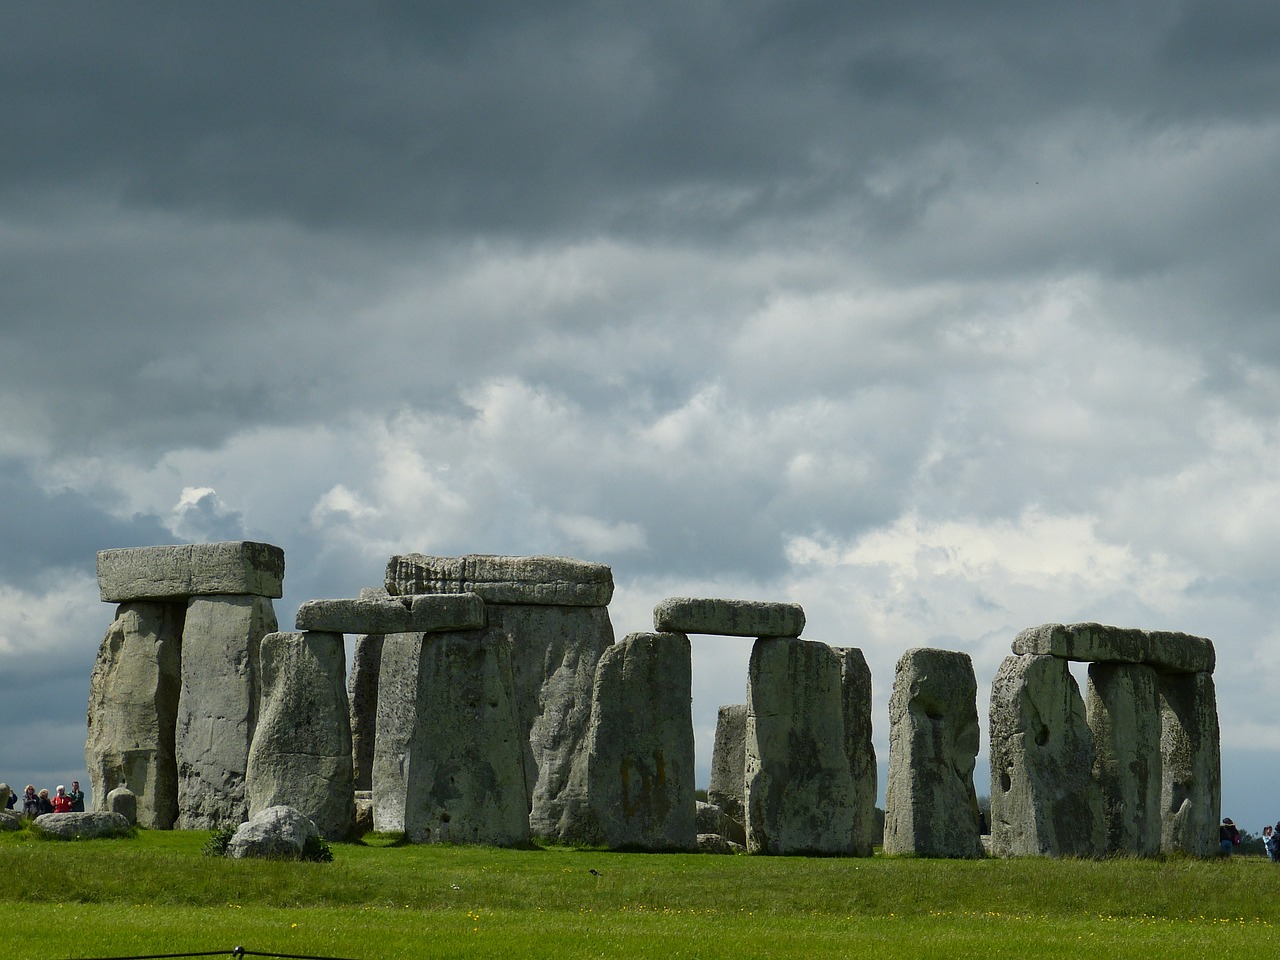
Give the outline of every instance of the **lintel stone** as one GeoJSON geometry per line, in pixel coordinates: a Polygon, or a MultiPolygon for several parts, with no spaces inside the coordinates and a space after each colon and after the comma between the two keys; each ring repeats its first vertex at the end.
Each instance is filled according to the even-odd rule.
{"type": "Polygon", "coordinates": [[[610,566],[565,557],[473,555],[449,557],[409,554],[390,557],[386,573],[386,589],[391,595],[476,593],[487,603],[521,605],[584,606],[607,606],[613,594],[612,572],[610,566]]]}
{"type": "Polygon", "coordinates": [[[285,564],[283,549],[271,544],[248,541],[121,548],[99,551],[97,555],[97,575],[102,602],[119,603],[142,600],[176,600],[199,596],[224,595],[251,595],[269,598],[281,598],[285,564]]]}
{"type": "Polygon", "coordinates": [[[758,638],[785,637],[799,637],[805,624],[805,615],[800,604],[721,599],[686,598],[679,597],[662,600],[654,609],[654,629],[658,632],[673,632],[758,638]]]}
{"type": "Polygon", "coordinates": [[[360,634],[382,634],[420,632],[442,632],[483,628],[486,622],[484,603],[475,593],[431,594],[394,597],[349,599],[329,599],[308,601],[298,608],[295,624],[297,630],[360,634]]]}
{"type": "Polygon", "coordinates": [[[1143,663],[1162,671],[1176,673],[1212,673],[1215,666],[1215,650],[1210,640],[1181,633],[1106,626],[1095,623],[1060,624],[1050,623],[1023,630],[1013,641],[1012,652],[1017,655],[1047,655],[1075,661],[1091,662],[1143,663]]]}

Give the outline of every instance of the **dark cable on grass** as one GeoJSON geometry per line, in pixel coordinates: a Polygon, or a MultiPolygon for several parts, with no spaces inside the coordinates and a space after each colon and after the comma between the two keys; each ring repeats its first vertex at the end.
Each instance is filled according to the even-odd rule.
{"type": "Polygon", "coordinates": [[[243,957],[250,956],[257,957],[280,958],[280,960],[351,960],[351,958],[342,958],[263,952],[248,950],[241,946],[237,946],[229,951],[225,950],[130,956],[90,958],[75,958],[75,960],[180,960],[186,958],[221,956],[243,957]]]}

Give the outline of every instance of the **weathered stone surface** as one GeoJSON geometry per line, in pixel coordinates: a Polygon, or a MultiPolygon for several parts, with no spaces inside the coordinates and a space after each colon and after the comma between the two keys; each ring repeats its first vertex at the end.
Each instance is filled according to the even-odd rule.
{"type": "Polygon", "coordinates": [[[367,791],[355,791],[355,799],[354,820],[351,833],[352,837],[358,838],[374,830],[373,804],[372,793],[367,791]]]}
{"type": "Polygon", "coordinates": [[[22,823],[20,815],[14,812],[0,808],[0,831],[13,831],[21,829],[22,823]]]}
{"type": "Polygon", "coordinates": [[[300,859],[309,839],[320,836],[317,826],[301,812],[287,805],[280,805],[267,808],[239,826],[227,846],[226,856],[236,859],[262,857],[300,859]]]}
{"type": "Polygon", "coordinates": [[[1088,723],[1092,733],[1095,753],[1092,775],[1101,790],[1106,838],[1105,852],[1151,856],[1159,853],[1161,840],[1160,794],[1161,790],[1161,724],[1156,670],[1143,664],[1097,663],[1089,665],[1085,704],[1088,723]]]}
{"type": "Polygon", "coordinates": [[[375,830],[382,832],[404,832],[404,812],[407,784],[406,780],[409,745],[417,725],[418,705],[419,666],[425,633],[389,634],[383,639],[378,684],[375,747],[371,771],[371,788],[373,795],[375,830]]]}
{"type": "Polygon", "coordinates": [[[1095,752],[1083,701],[1065,658],[1030,655],[1006,657],[993,680],[990,706],[992,851],[998,856],[1038,855],[1092,857],[1103,853],[1106,846],[1102,793],[1092,776],[1095,752]]]}
{"type": "Polygon", "coordinates": [[[696,830],[699,835],[715,834],[745,847],[746,841],[745,827],[742,822],[730,816],[717,805],[697,800],[695,815],[696,830]]]}
{"type": "Polygon", "coordinates": [[[765,854],[853,854],[854,795],[844,741],[840,662],[828,645],[793,638],[761,638],[756,641],[749,661],[744,783],[748,851],[765,854]]]}
{"type": "Polygon", "coordinates": [[[446,593],[476,593],[487,603],[586,606],[606,606],[612,597],[613,583],[611,569],[606,565],[561,557],[534,556],[522,557],[483,555],[444,557],[410,554],[391,557],[386,571],[386,588],[391,595],[446,593]]]}
{"type": "Polygon", "coordinates": [[[270,544],[247,541],[109,549],[97,553],[97,572],[101,600],[118,603],[138,600],[185,600],[191,597],[226,594],[281,597],[285,565],[283,549],[270,544]]]}
{"type": "Polygon", "coordinates": [[[694,784],[694,746],[691,710],[691,657],[688,636],[676,633],[633,633],[605,651],[596,669],[586,750],[575,765],[566,791],[564,809],[557,835],[568,841],[647,850],[693,850],[696,846],[694,784]]]}
{"type": "Polygon", "coordinates": [[[841,686],[844,729],[844,748],[849,764],[853,790],[854,853],[858,856],[872,856],[874,846],[882,842],[883,830],[878,821],[875,805],[878,793],[877,759],[872,740],[872,686],[870,670],[862,651],[856,648],[833,648],[841,669],[841,686]]]}
{"type": "Polygon", "coordinates": [[[312,600],[304,603],[298,609],[295,623],[298,630],[352,634],[378,634],[416,632],[438,632],[475,629],[485,626],[484,602],[474,593],[456,593],[377,598],[312,600]]]}
{"type": "Polygon", "coordinates": [[[1161,741],[1162,780],[1161,793],[1162,827],[1161,848],[1163,852],[1183,852],[1198,856],[1209,856],[1215,852],[1221,812],[1221,782],[1219,729],[1214,680],[1209,673],[1159,676],[1159,698],[1162,728],[1161,741]]]}
{"type": "Polygon", "coordinates": [[[1190,673],[1214,671],[1215,653],[1211,640],[1180,633],[1115,627],[1092,623],[1062,624],[1050,623],[1023,630],[1013,641],[1012,650],[1015,655],[1049,655],[1075,661],[1101,662],[1144,663],[1164,671],[1190,673]]]}
{"type": "Polygon", "coordinates": [[[533,834],[558,839],[558,825],[564,810],[564,796],[574,763],[585,750],[596,667],[602,653],[615,642],[607,607],[589,607],[488,604],[489,629],[503,635],[509,647],[519,724],[525,744],[525,768],[531,805],[529,820],[533,834]]]}
{"type": "Polygon", "coordinates": [[[961,652],[912,647],[898,660],[889,707],[889,761],[884,828],[884,853],[911,854],[926,857],[970,858],[983,856],[973,775],[979,743],[975,677],[970,656],[961,652]]]}
{"type": "Polygon", "coordinates": [[[509,650],[501,631],[488,630],[424,635],[418,663],[416,716],[404,757],[404,833],[413,842],[443,842],[517,846],[529,842],[529,802],[524,767],[525,740],[518,722],[509,650]]]}
{"type": "Polygon", "coordinates": [[[54,813],[41,815],[35,818],[34,826],[50,837],[57,839],[90,839],[117,836],[129,833],[131,826],[121,814],[105,812],[78,812],[76,813],[54,813]]]}
{"type": "Polygon", "coordinates": [[[90,684],[84,757],[96,806],[112,787],[127,783],[139,799],[137,822],[150,829],[170,829],[177,818],[178,777],[174,741],[181,682],[181,642],[186,611],[186,603],[141,602],[122,603],[99,649],[90,684]]]}
{"type": "Polygon", "coordinates": [[[244,781],[257,714],[259,693],[259,647],[262,637],[278,628],[270,599],[258,596],[192,597],[187,607],[182,644],[182,678],[175,738],[175,751],[178,767],[178,826],[183,829],[210,829],[243,822],[249,813],[244,781]]]}
{"type": "Polygon", "coordinates": [[[346,691],[344,639],[342,633],[312,632],[274,632],[262,638],[260,646],[261,693],[258,717],[247,761],[245,788],[250,818],[263,810],[287,803],[308,817],[327,840],[346,839],[355,817],[349,708],[346,691]]]}
{"type": "Polygon", "coordinates": [[[356,637],[351,671],[348,681],[348,693],[352,747],[353,778],[356,791],[371,791],[373,762],[376,739],[378,688],[384,638],[380,633],[356,637]]]}
{"type": "Polygon", "coordinates": [[[132,825],[138,822],[138,805],[137,796],[127,786],[121,785],[110,791],[106,797],[105,807],[107,812],[120,814],[132,825]]]}
{"type": "Polygon", "coordinates": [[[712,833],[701,833],[696,836],[696,852],[701,853],[724,855],[731,855],[735,853],[734,846],[731,842],[721,835],[712,833]]]}
{"type": "Polygon", "coordinates": [[[712,635],[751,637],[799,637],[805,623],[805,615],[800,604],[764,602],[743,600],[677,597],[663,600],[654,609],[654,630],[712,635]]]}
{"type": "Polygon", "coordinates": [[[721,705],[718,711],[707,795],[709,801],[719,807],[729,816],[740,822],[745,821],[744,790],[745,764],[745,747],[747,712],[747,704],[721,705]]]}

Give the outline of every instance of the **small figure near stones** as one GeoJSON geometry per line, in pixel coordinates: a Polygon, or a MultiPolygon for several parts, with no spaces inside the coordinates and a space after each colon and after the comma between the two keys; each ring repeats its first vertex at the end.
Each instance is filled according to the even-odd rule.
{"type": "Polygon", "coordinates": [[[66,793],[66,789],[64,785],[58,785],[51,802],[52,810],[56,813],[69,813],[72,809],[72,800],[66,793]]]}
{"type": "Polygon", "coordinates": [[[73,780],[70,791],[68,791],[67,795],[71,801],[71,812],[84,812],[85,808],[84,804],[85,800],[85,796],[78,780],[73,780]]]}
{"type": "Polygon", "coordinates": [[[50,798],[48,788],[39,790],[37,797],[37,815],[41,815],[54,812],[53,804],[50,798]]]}
{"type": "Polygon", "coordinates": [[[1240,844],[1240,835],[1232,819],[1228,817],[1223,819],[1220,828],[1220,856],[1231,856],[1234,847],[1240,844]]]}
{"type": "Polygon", "coordinates": [[[1271,862],[1276,862],[1277,858],[1277,841],[1280,840],[1276,835],[1272,826],[1268,825],[1263,827],[1262,836],[1262,840],[1265,852],[1271,862]]]}
{"type": "Polygon", "coordinates": [[[34,817],[40,814],[39,803],[39,799],[33,785],[29,784],[25,786],[23,801],[23,816],[28,817],[34,817]]]}

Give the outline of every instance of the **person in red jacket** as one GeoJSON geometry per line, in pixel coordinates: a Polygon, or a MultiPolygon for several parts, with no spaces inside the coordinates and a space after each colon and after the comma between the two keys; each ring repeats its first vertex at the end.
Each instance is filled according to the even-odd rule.
{"type": "Polygon", "coordinates": [[[66,813],[71,812],[72,804],[71,798],[66,795],[65,786],[59,785],[56,789],[55,795],[52,801],[53,812],[58,813],[66,813]]]}

